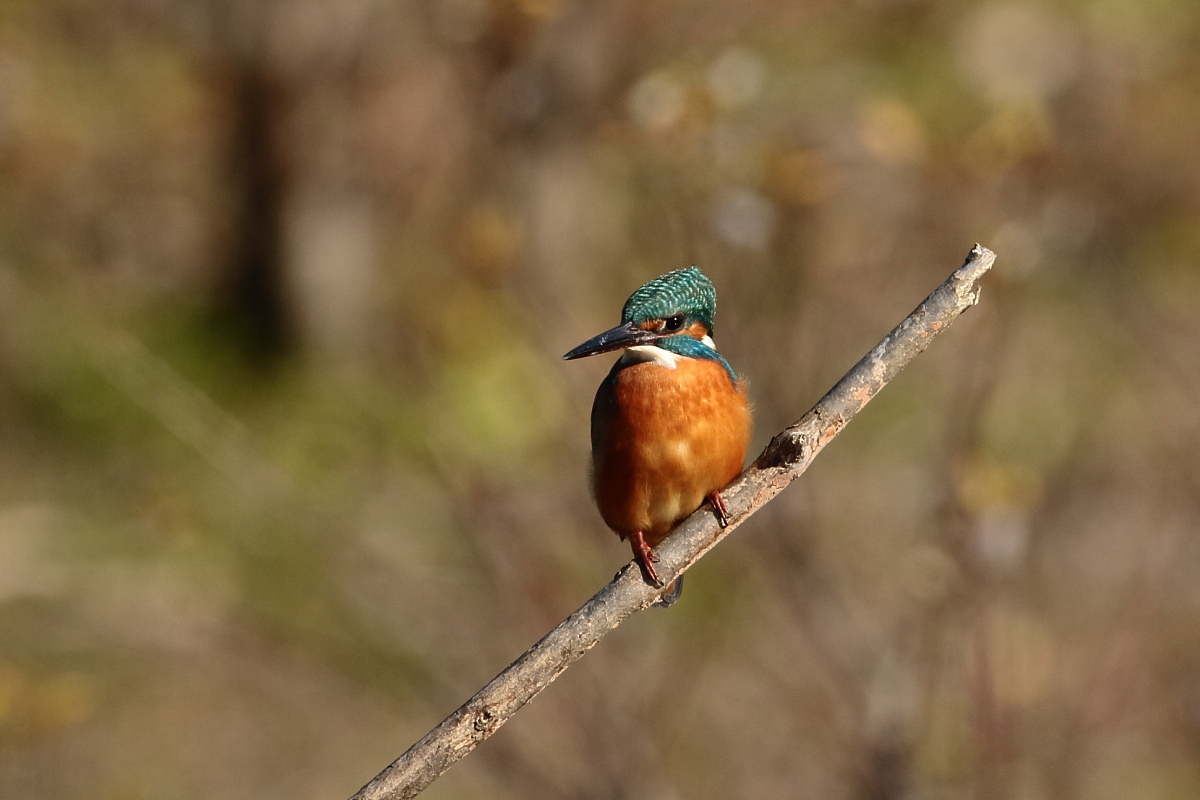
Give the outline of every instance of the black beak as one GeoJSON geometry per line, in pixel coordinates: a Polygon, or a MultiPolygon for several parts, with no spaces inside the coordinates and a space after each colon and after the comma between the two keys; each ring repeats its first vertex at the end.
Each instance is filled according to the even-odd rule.
{"type": "Polygon", "coordinates": [[[631,322],[625,322],[585,342],[562,356],[564,360],[571,360],[638,345],[652,344],[660,338],[657,333],[640,329],[631,322]]]}

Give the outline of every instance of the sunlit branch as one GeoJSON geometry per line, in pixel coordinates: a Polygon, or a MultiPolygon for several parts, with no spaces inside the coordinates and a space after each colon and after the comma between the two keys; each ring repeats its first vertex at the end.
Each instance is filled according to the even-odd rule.
{"type": "MultiPolygon", "coordinates": [[[[976,244],[965,263],[849,371],[808,413],[774,437],[756,461],[722,493],[730,518],[728,526],[721,529],[707,505],[679,525],[658,548],[658,574],[667,582],[684,571],[806,470],[816,456],[876,394],[980,296],[979,280],[993,265],[996,255],[976,244]]],[[[572,663],[633,613],[649,606],[662,591],[646,583],[632,562],[584,605],[545,636],[459,708],[362,788],[351,800],[391,800],[414,797],[504,723],[572,663]]]]}

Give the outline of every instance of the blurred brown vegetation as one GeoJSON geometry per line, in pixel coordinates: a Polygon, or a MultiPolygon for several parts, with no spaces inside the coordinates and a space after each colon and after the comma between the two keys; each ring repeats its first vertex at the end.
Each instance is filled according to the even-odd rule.
{"type": "Polygon", "coordinates": [[[698,263],[719,287],[716,341],[753,391],[760,443],[803,411],[981,241],[1001,256],[977,309],[883,393],[801,480],[696,568],[678,607],[633,618],[425,795],[432,798],[1197,798],[1200,789],[1200,7],[1192,0],[737,2],[510,0],[237,2],[233,0],[8,0],[0,6],[0,796],[17,798],[325,798],[347,796],[605,582],[629,555],[592,510],[586,487],[588,406],[607,359],[564,365],[558,355],[615,322],[625,295],[654,274],[698,263]]]}

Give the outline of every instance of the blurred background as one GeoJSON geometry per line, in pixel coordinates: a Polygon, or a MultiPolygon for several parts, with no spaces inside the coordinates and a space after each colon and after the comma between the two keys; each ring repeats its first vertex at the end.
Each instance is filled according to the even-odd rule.
{"type": "Polygon", "coordinates": [[[0,7],[0,796],[16,798],[341,798],[349,795],[603,585],[630,555],[593,510],[586,482],[589,407],[609,357],[563,364],[560,354],[618,321],[620,305],[641,282],[675,267],[700,264],[720,290],[715,341],[751,387],[758,429],[754,452],[806,409],[981,242],[1000,253],[979,305],[886,390],[793,486],[694,569],[680,605],[632,618],[424,795],[433,798],[977,798],[1126,800],[1200,797],[1200,6],[1192,0],[782,1],[362,0],[6,0],[0,7]]]}

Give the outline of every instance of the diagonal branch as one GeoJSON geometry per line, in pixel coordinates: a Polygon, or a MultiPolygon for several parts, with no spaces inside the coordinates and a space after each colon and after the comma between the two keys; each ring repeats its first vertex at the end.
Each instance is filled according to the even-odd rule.
{"type": "MultiPolygon", "coordinates": [[[[720,528],[708,508],[699,510],[679,525],[658,549],[660,576],[667,582],[683,572],[808,468],[814,458],[903,367],[929,346],[930,342],[963,312],[980,300],[979,280],[995,261],[995,253],[976,244],[964,264],[846,374],[807,414],[776,436],[753,465],[721,493],[730,515],[729,526],[720,528]]],[[[506,722],[520,708],[550,684],[566,668],[633,613],[649,606],[661,592],[644,581],[638,568],[631,562],[588,602],[550,632],[359,791],[351,800],[394,800],[412,798],[506,722]]]]}

